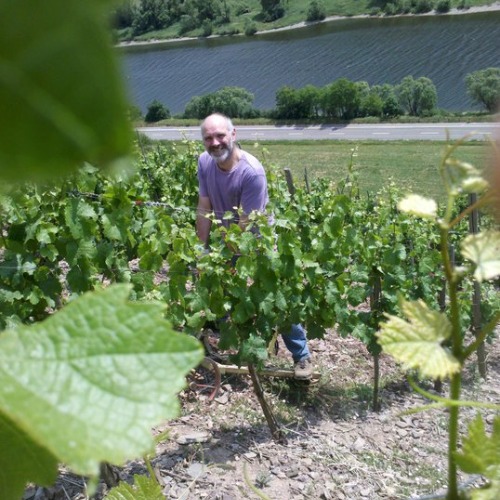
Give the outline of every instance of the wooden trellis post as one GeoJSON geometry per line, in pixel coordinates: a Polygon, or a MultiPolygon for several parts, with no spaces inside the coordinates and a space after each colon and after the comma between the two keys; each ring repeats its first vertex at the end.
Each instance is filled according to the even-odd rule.
{"type": "Polygon", "coordinates": [[[293,181],[293,179],[290,168],[286,167],[285,169],[284,167],[285,176],[288,188],[289,193],[293,196],[295,193],[295,189],[293,181]]]}
{"type": "MultiPolygon", "coordinates": [[[[473,297],[472,320],[472,332],[477,336],[481,330],[482,318],[480,304],[481,306],[481,291],[479,282],[474,279],[473,288],[473,297]]],[[[484,342],[477,348],[478,368],[480,376],[484,378],[486,377],[486,356],[484,342]]],[[[471,234],[477,234],[479,231],[479,210],[473,209],[469,217],[469,230],[471,234]]],[[[469,196],[469,204],[472,205],[477,202],[477,194],[471,193],[469,196]]]]}
{"type": "MultiPolygon", "coordinates": [[[[370,304],[371,313],[380,316],[382,295],[382,283],[380,273],[377,271],[373,272],[372,271],[373,285],[369,300],[370,304]]],[[[377,412],[381,410],[379,398],[380,374],[380,354],[377,353],[372,354],[374,363],[374,384],[372,406],[374,411],[377,412]]]]}

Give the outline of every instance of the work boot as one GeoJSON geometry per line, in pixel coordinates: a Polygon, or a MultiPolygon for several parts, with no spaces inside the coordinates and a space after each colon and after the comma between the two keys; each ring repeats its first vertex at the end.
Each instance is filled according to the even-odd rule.
{"type": "Polygon", "coordinates": [[[302,380],[309,380],[312,378],[313,370],[312,361],[310,357],[309,357],[296,362],[294,366],[294,375],[295,379],[302,380]]]}

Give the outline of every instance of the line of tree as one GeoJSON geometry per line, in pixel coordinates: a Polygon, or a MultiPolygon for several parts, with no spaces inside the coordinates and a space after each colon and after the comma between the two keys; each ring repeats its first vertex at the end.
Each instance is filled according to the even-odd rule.
{"type": "MultiPolygon", "coordinates": [[[[237,27],[228,25],[234,22],[238,23],[245,15],[243,32],[250,37],[257,32],[256,22],[265,23],[273,22],[285,16],[290,6],[288,0],[259,0],[261,11],[257,12],[248,5],[234,0],[121,0],[112,14],[112,27],[120,32],[120,37],[130,39],[148,33],[165,29],[174,26],[178,26],[178,36],[190,33],[196,36],[210,36],[215,32],[220,35],[238,34],[241,30],[237,27]]],[[[440,13],[447,13],[452,5],[452,0],[372,0],[368,6],[370,15],[377,16],[381,15],[388,16],[404,14],[423,14],[433,11],[440,13]]],[[[309,0],[304,10],[305,14],[304,20],[310,22],[323,20],[328,15],[336,14],[336,11],[327,11],[324,0],[309,0]]],[[[469,0],[458,0],[457,9],[467,9],[469,0]]]]}
{"type": "MultiPolygon", "coordinates": [[[[381,13],[387,16],[406,14],[423,14],[434,11],[441,13],[449,12],[452,3],[451,0],[373,0],[374,9],[371,14],[379,14],[381,13]]],[[[460,9],[468,9],[468,4],[467,0],[460,0],[457,6],[460,9]]]]}
{"type": "MultiPolygon", "coordinates": [[[[370,86],[366,81],[352,81],[346,78],[340,78],[323,87],[316,87],[310,84],[298,89],[287,86],[282,87],[276,91],[276,107],[268,111],[259,110],[253,107],[254,95],[241,87],[225,87],[215,92],[193,97],[187,104],[182,117],[201,119],[214,112],[220,112],[236,118],[246,118],[265,117],[288,120],[305,119],[327,119],[350,120],[361,117],[389,118],[404,115],[422,117],[437,114],[437,90],[431,79],[424,77],[415,78],[410,75],[405,77],[396,85],[386,84],[370,86]]],[[[500,68],[488,68],[468,74],[465,79],[468,94],[474,102],[490,113],[494,113],[500,104],[500,68]]],[[[170,111],[156,99],[149,105],[145,120],[150,123],[170,116],[170,111]]]]}
{"type": "Polygon", "coordinates": [[[112,18],[112,27],[119,30],[127,30],[132,37],[141,35],[149,32],[161,30],[178,23],[179,27],[179,36],[198,28],[203,28],[205,35],[210,35],[212,26],[225,24],[230,22],[230,11],[227,0],[122,0],[113,13],[112,18]]]}
{"type": "MultiPolygon", "coordinates": [[[[179,25],[178,36],[198,30],[202,36],[210,36],[213,32],[214,28],[229,24],[232,20],[232,8],[236,17],[246,13],[249,8],[243,5],[236,5],[229,0],[122,0],[113,12],[111,21],[113,29],[124,31],[132,38],[143,34],[168,28],[175,25],[179,25]]],[[[285,0],[260,0],[262,10],[258,16],[261,22],[270,22],[282,17],[285,12],[285,0]]],[[[325,17],[324,9],[319,0],[312,0],[312,4],[308,13],[308,20],[312,15],[316,19],[321,19],[325,17]]],[[[250,35],[256,33],[255,23],[249,22],[245,24],[245,34],[250,35]]],[[[218,34],[237,34],[239,29],[218,29],[218,34]]]]}

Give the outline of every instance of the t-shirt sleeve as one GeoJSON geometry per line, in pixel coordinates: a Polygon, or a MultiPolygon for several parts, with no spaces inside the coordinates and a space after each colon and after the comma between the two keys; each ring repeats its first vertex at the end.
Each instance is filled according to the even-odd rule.
{"type": "Polygon", "coordinates": [[[199,192],[199,196],[202,197],[208,197],[207,181],[205,173],[206,169],[203,168],[203,161],[201,157],[200,157],[198,161],[198,170],[197,174],[198,176],[199,192]]]}
{"type": "Polygon", "coordinates": [[[253,173],[243,184],[244,188],[242,192],[241,205],[244,213],[248,215],[254,210],[264,212],[267,202],[267,183],[265,174],[253,173]]]}

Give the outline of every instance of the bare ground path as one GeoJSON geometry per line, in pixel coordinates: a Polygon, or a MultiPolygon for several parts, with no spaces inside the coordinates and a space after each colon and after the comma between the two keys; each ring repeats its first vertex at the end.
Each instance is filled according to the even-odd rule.
{"type": "MultiPolygon", "coordinates": [[[[402,373],[390,358],[381,356],[382,387],[381,396],[382,410],[378,413],[371,411],[372,361],[363,344],[352,338],[342,339],[332,331],[323,340],[310,340],[317,370],[322,374],[317,384],[306,386],[281,379],[268,379],[265,383],[266,394],[287,434],[288,443],[280,446],[273,441],[247,377],[236,375],[223,376],[222,387],[214,400],[210,400],[211,389],[201,387],[204,373],[199,371],[190,378],[191,388],[181,393],[182,416],[157,428],[154,432],[169,431],[170,437],[157,446],[153,464],[167,499],[186,499],[234,500],[259,498],[252,487],[269,499],[368,500],[415,498],[441,490],[446,484],[447,413],[436,410],[407,415],[401,413],[427,403],[424,399],[411,391],[402,373]]],[[[489,374],[486,380],[480,379],[473,361],[466,367],[463,397],[500,404],[500,346],[497,338],[492,345],[487,345],[489,374]]],[[[47,490],[34,487],[26,491],[25,500],[83,500],[88,498],[83,489],[84,480],[62,470],[57,487],[47,490]]],[[[123,480],[132,481],[132,474],[146,474],[144,464],[141,460],[129,463],[118,472],[123,480]]],[[[286,350],[282,348],[272,363],[282,367],[290,363],[286,350]]],[[[493,423],[494,411],[483,411],[488,427],[493,423]]],[[[469,421],[477,410],[463,409],[464,421],[469,421]]],[[[461,481],[479,484],[481,478],[462,476],[461,481]]],[[[107,489],[101,484],[99,499],[107,489]]],[[[433,389],[430,383],[424,383],[427,389],[433,389]]]]}

